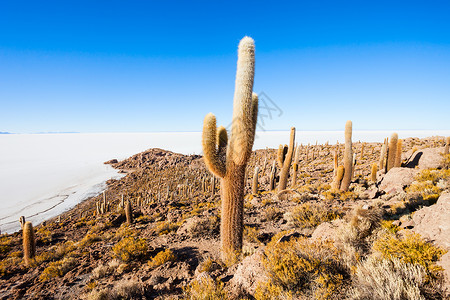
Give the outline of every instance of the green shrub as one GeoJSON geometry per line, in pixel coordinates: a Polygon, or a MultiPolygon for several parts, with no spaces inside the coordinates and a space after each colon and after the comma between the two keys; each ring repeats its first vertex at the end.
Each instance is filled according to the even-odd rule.
{"type": "Polygon", "coordinates": [[[174,261],[176,260],[176,256],[174,254],[170,249],[165,249],[167,250],[161,251],[154,256],[154,257],[149,260],[148,264],[151,268],[155,268],[169,261],[174,261]]]}

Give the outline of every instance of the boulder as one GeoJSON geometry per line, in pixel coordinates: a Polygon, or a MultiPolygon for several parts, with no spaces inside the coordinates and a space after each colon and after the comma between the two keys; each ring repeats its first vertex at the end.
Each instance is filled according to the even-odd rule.
{"type": "Polygon", "coordinates": [[[244,291],[250,295],[254,295],[257,287],[260,282],[267,282],[269,278],[268,274],[264,267],[263,260],[264,255],[264,251],[261,249],[253,254],[247,257],[239,264],[233,277],[230,282],[234,289],[244,291]]]}
{"type": "Polygon", "coordinates": [[[330,222],[324,222],[317,226],[311,237],[312,240],[327,240],[334,241],[337,235],[337,231],[339,226],[344,222],[342,219],[337,219],[330,222]]]}
{"type": "Polygon", "coordinates": [[[412,218],[415,224],[414,231],[420,234],[424,237],[434,242],[438,245],[450,251],[450,193],[444,193],[439,198],[436,204],[421,209],[414,213],[412,218]]]}
{"type": "Polygon", "coordinates": [[[405,166],[408,168],[416,168],[416,167],[420,170],[432,168],[442,168],[442,155],[440,154],[444,152],[444,147],[439,147],[437,148],[427,148],[416,151],[411,157],[405,166]]]}
{"type": "Polygon", "coordinates": [[[441,259],[438,263],[444,270],[445,282],[445,287],[450,294],[450,193],[447,192],[441,195],[438,200],[437,203],[431,206],[423,208],[414,213],[412,218],[415,224],[413,231],[420,234],[423,237],[430,240],[435,244],[443,248],[448,251],[441,259]]]}
{"type": "Polygon", "coordinates": [[[380,189],[388,194],[396,194],[402,192],[404,187],[411,184],[414,180],[415,177],[419,171],[415,169],[407,168],[401,168],[397,167],[389,170],[381,182],[380,189]]]}

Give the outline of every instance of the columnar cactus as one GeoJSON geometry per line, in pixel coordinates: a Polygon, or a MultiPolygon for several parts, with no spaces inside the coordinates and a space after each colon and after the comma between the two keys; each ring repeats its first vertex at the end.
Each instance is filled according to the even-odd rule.
{"type": "Polygon", "coordinates": [[[295,187],[296,185],[297,178],[298,166],[299,154],[300,150],[300,146],[296,146],[298,147],[295,147],[295,152],[293,164],[293,170],[292,183],[292,187],[295,187]]]}
{"type": "Polygon", "coordinates": [[[21,229],[23,230],[25,222],[27,222],[25,220],[25,216],[21,216],[19,219],[19,221],[21,225],[21,229]]]}
{"type": "Polygon", "coordinates": [[[336,149],[334,152],[334,171],[333,173],[336,177],[338,165],[338,151],[340,150],[336,149]]]}
{"type": "Polygon", "coordinates": [[[393,133],[390,140],[389,145],[388,152],[387,167],[387,171],[388,171],[395,166],[395,164],[397,149],[398,135],[397,133],[393,133]]]}
{"type": "Polygon", "coordinates": [[[395,160],[394,167],[401,167],[402,157],[402,141],[400,138],[397,143],[396,154],[395,160]]]}
{"type": "Polygon", "coordinates": [[[202,144],[205,162],[208,168],[212,173],[221,178],[221,198],[222,202],[221,215],[221,244],[222,258],[226,261],[232,260],[235,254],[242,250],[243,224],[243,201],[245,184],[244,179],[246,166],[251,154],[255,135],[258,107],[258,98],[256,94],[252,93],[253,87],[255,58],[254,41],[249,37],[244,37],[240,42],[239,46],[234,98],[231,137],[222,139],[216,137],[221,135],[226,136],[226,131],[216,128],[216,117],[211,113],[207,114],[204,120],[202,139],[202,144]]]}
{"type": "Polygon", "coordinates": [[[276,163],[274,159],[270,174],[269,181],[269,189],[270,191],[275,190],[275,183],[276,167],[276,163]]]}
{"type": "Polygon", "coordinates": [[[255,167],[253,178],[252,185],[252,192],[253,194],[257,194],[258,192],[258,177],[259,169],[261,169],[257,166],[258,167],[255,167]]]}
{"type": "Polygon", "coordinates": [[[345,170],[344,171],[344,166],[340,165],[342,166],[338,166],[336,170],[336,174],[334,180],[332,184],[332,188],[335,190],[339,190],[341,185],[341,182],[343,178],[345,170]]]}
{"type": "Polygon", "coordinates": [[[446,140],[446,144],[444,150],[444,155],[448,155],[449,153],[450,141],[450,137],[447,137],[446,140]]]}
{"type": "Polygon", "coordinates": [[[279,185],[278,187],[279,191],[286,189],[287,184],[287,180],[289,175],[290,168],[293,156],[294,147],[295,141],[295,127],[292,127],[290,133],[290,140],[288,150],[286,155],[284,158],[281,170],[280,171],[280,178],[279,185]]]}
{"type": "Polygon", "coordinates": [[[386,138],[385,137],[383,145],[381,149],[379,163],[379,169],[381,170],[385,169],[385,162],[386,158],[387,148],[388,139],[386,138]]]}
{"type": "Polygon", "coordinates": [[[288,146],[286,145],[282,146],[284,145],[280,144],[279,147],[277,154],[277,159],[278,167],[281,169],[283,167],[283,163],[285,160],[286,155],[288,151],[288,146]]]}
{"type": "Polygon", "coordinates": [[[34,258],[36,249],[35,238],[34,230],[31,222],[27,221],[24,225],[23,230],[23,245],[24,259],[26,266],[30,265],[32,259],[34,258]]]}
{"type": "Polygon", "coordinates": [[[350,120],[346,122],[345,129],[345,139],[344,162],[344,170],[345,168],[344,176],[341,183],[340,188],[341,191],[347,191],[351,182],[353,170],[353,164],[352,141],[352,123],[350,120]]]}
{"type": "Polygon", "coordinates": [[[371,181],[375,183],[376,183],[377,179],[377,175],[378,167],[377,163],[373,163],[372,165],[371,172],[371,181]]]}
{"type": "Polygon", "coordinates": [[[361,148],[360,160],[362,161],[363,159],[364,153],[365,143],[362,143],[361,148]]]}
{"type": "Polygon", "coordinates": [[[128,224],[132,224],[133,220],[132,210],[131,201],[128,200],[125,205],[125,210],[126,220],[128,224]]]}

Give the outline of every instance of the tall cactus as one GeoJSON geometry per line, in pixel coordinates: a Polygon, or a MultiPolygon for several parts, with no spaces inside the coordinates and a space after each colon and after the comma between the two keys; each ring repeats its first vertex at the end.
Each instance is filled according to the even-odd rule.
{"type": "Polygon", "coordinates": [[[28,266],[30,265],[32,259],[34,258],[36,249],[35,238],[34,230],[31,222],[28,221],[24,223],[23,230],[23,248],[25,264],[28,266]]]}
{"type": "Polygon", "coordinates": [[[258,174],[260,169],[257,165],[254,170],[254,173],[252,183],[252,194],[256,195],[258,192],[258,174]]]}
{"type": "Polygon", "coordinates": [[[204,120],[202,139],[202,144],[205,162],[208,168],[212,173],[221,178],[221,198],[222,202],[221,215],[221,244],[222,258],[226,261],[231,261],[236,253],[242,250],[243,226],[243,202],[245,182],[244,177],[246,166],[251,154],[255,135],[258,107],[258,98],[256,94],[252,93],[253,87],[255,59],[255,51],[253,38],[245,37],[239,43],[238,58],[233,106],[233,115],[230,140],[226,135],[226,131],[216,127],[216,117],[211,113],[207,114],[204,120]]]}
{"type": "Polygon", "coordinates": [[[397,143],[396,154],[395,160],[394,167],[401,167],[402,159],[402,141],[400,138],[397,143]]]}
{"type": "Polygon", "coordinates": [[[132,224],[133,220],[132,209],[131,201],[129,200],[128,200],[125,205],[125,210],[126,220],[128,224],[132,224]]]}
{"type": "Polygon", "coordinates": [[[387,148],[388,139],[386,137],[385,139],[380,152],[379,167],[380,170],[384,170],[385,168],[385,162],[386,158],[387,148]]]}
{"type": "Polygon", "coordinates": [[[344,160],[344,169],[345,169],[340,188],[341,191],[347,191],[351,182],[353,171],[353,164],[352,141],[352,121],[348,120],[346,123],[345,128],[345,137],[344,160]]]}
{"type": "Polygon", "coordinates": [[[395,166],[396,157],[397,149],[398,135],[397,133],[393,133],[389,142],[388,152],[387,167],[387,171],[388,171],[395,166]]]}
{"type": "Polygon", "coordinates": [[[287,180],[289,175],[290,168],[293,156],[295,141],[295,127],[292,127],[290,133],[290,140],[288,150],[286,155],[282,163],[282,167],[280,171],[280,178],[279,185],[278,187],[279,191],[286,189],[287,184],[287,180]]]}
{"type": "Polygon", "coordinates": [[[448,155],[449,153],[450,137],[447,137],[446,140],[446,144],[444,150],[444,155],[448,155]]]}

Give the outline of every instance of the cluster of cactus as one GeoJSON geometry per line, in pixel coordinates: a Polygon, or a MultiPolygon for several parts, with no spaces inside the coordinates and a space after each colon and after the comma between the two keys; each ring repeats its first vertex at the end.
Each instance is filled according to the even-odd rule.
{"type": "Polygon", "coordinates": [[[294,151],[295,141],[295,127],[292,127],[290,133],[290,138],[289,147],[280,145],[278,153],[278,162],[280,169],[280,176],[278,188],[279,191],[286,189],[287,183],[288,178],[294,151]]]}
{"type": "Polygon", "coordinates": [[[103,198],[102,201],[97,201],[96,204],[96,210],[98,215],[103,214],[110,211],[110,203],[111,202],[107,201],[106,193],[104,190],[103,194],[103,198]]]}
{"type": "Polygon", "coordinates": [[[255,51],[253,38],[244,37],[239,44],[235,91],[234,95],[231,134],[229,140],[226,130],[222,127],[217,128],[215,116],[211,113],[207,114],[204,120],[202,139],[202,144],[205,162],[209,170],[215,175],[221,178],[221,198],[222,202],[221,215],[221,248],[222,258],[226,261],[232,260],[234,256],[242,250],[243,228],[243,207],[246,165],[251,155],[255,135],[258,107],[258,97],[253,91],[253,87],[255,60],[255,51]]]}

